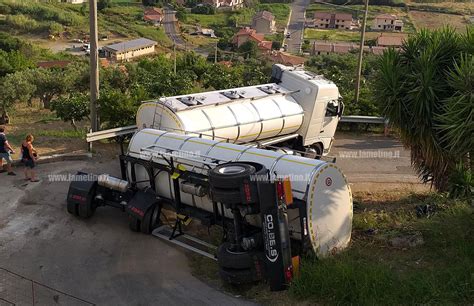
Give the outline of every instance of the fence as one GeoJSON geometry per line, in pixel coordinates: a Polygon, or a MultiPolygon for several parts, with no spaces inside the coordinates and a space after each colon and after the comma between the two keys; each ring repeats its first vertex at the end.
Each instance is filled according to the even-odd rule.
{"type": "Polygon", "coordinates": [[[41,283],[25,277],[4,268],[0,268],[0,306],[15,305],[61,305],[76,306],[95,305],[95,304],[80,298],[53,288],[41,283]]]}

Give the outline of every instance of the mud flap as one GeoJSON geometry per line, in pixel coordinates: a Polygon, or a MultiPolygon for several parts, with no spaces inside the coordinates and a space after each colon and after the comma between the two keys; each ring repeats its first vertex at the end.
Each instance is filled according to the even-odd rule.
{"type": "Polygon", "coordinates": [[[262,222],[262,229],[264,249],[264,257],[266,277],[272,291],[286,290],[290,278],[288,274],[292,271],[291,262],[291,254],[290,241],[288,235],[288,225],[285,213],[282,208],[278,205],[279,201],[277,197],[277,192],[275,183],[259,183],[258,187],[260,199],[260,207],[262,222]]]}
{"type": "Polygon", "coordinates": [[[149,190],[145,192],[143,191],[138,191],[127,204],[126,211],[129,215],[141,221],[142,221],[146,213],[157,201],[156,195],[153,191],[149,190]]]}
{"type": "Polygon", "coordinates": [[[95,193],[97,186],[97,181],[93,180],[89,180],[89,175],[86,173],[78,172],[75,177],[75,178],[70,184],[67,197],[67,208],[68,212],[74,215],[79,216],[84,218],[88,218],[92,216],[95,211],[96,206],[94,202],[95,193]]]}

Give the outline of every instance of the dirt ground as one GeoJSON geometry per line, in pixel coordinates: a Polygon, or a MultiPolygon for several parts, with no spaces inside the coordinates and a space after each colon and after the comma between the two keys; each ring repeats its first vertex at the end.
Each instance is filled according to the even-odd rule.
{"type": "Polygon", "coordinates": [[[413,21],[417,29],[427,28],[432,30],[440,28],[447,25],[451,26],[455,28],[459,31],[464,31],[468,25],[467,21],[465,17],[460,15],[448,14],[428,12],[414,11],[410,11],[409,15],[413,21]]]}

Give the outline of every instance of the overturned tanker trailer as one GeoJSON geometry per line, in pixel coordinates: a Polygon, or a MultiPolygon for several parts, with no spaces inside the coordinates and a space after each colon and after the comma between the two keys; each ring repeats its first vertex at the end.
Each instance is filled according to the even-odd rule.
{"type": "Polygon", "coordinates": [[[130,142],[127,153],[120,155],[121,178],[112,177],[106,174],[99,175],[96,181],[75,180],[70,184],[67,201],[67,208],[70,213],[80,217],[91,217],[97,207],[108,205],[122,209],[129,215],[129,225],[132,230],[155,235],[217,260],[221,277],[229,283],[238,284],[266,279],[272,290],[283,290],[292,279],[292,258],[308,251],[322,257],[330,255],[344,249],[350,241],[352,222],[352,200],[350,188],[343,174],[333,163],[242,145],[152,129],[142,129],[134,134],[130,142]],[[182,233],[182,228],[189,218],[199,219],[205,226],[221,226],[224,234],[221,244],[213,250],[213,245],[182,233]],[[171,226],[163,225],[160,216],[163,208],[177,212],[177,217],[171,226]]]}

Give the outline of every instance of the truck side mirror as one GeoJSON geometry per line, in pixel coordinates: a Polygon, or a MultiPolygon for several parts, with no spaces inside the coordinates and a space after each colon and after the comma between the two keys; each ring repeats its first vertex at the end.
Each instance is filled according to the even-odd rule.
{"type": "Polygon", "coordinates": [[[342,117],[345,105],[344,104],[342,100],[343,99],[339,99],[339,104],[337,116],[340,117],[342,117]]]}

